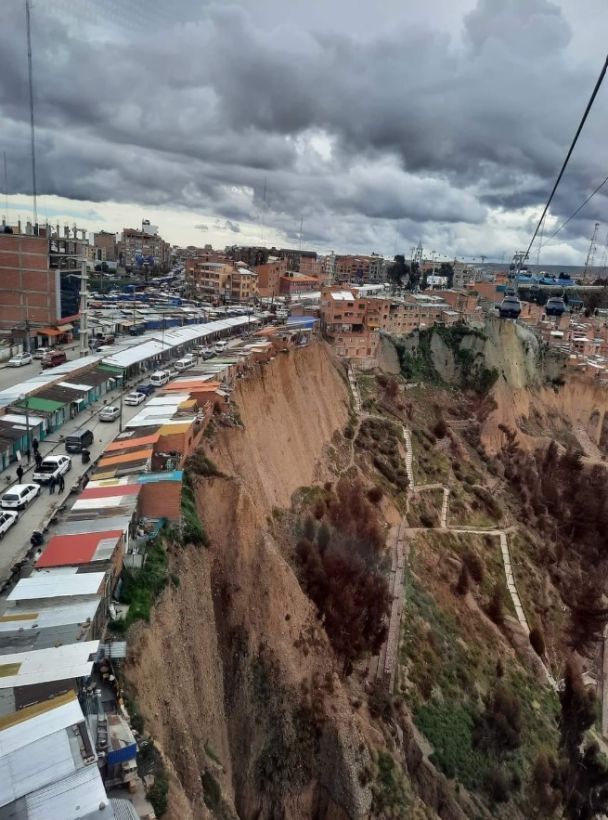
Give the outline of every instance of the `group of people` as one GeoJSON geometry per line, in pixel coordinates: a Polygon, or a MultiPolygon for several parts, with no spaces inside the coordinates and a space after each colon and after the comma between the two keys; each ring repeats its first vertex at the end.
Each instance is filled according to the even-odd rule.
{"type": "MultiPolygon", "coordinates": [[[[65,480],[62,474],[57,477],[52,476],[49,482],[49,493],[54,494],[57,487],[59,492],[63,492],[65,488],[65,480]]],[[[38,439],[34,437],[32,441],[32,450],[33,450],[36,469],[39,469],[42,462],[43,458],[39,451],[39,443],[38,439]]],[[[19,483],[22,483],[24,473],[24,469],[20,463],[16,468],[16,473],[19,483]]],[[[25,452],[29,465],[31,458],[31,453],[29,447],[25,452]]]]}

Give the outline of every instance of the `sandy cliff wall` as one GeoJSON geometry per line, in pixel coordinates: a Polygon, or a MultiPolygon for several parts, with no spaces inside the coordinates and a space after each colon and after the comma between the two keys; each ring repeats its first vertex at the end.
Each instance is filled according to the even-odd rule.
{"type": "Polygon", "coordinates": [[[273,506],[287,506],[294,490],[323,476],[323,449],[335,430],[347,421],[348,388],[324,346],[318,345],[276,358],[258,377],[239,384],[236,396],[245,430],[223,430],[216,435],[210,455],[227,477],[201,480],[197,490],[200,510],[213,546],[208,549],[179,548],[171,564],[180,586],[172,586],[156,608],[149,628],[141,628],[127,669],[148,728],[157,739],[172,769],[169,818],[207,817],[202,775],[209,770],[222,787],[225,816],[347,819],[366,817],[372,796],[360,783],[359,774],[369,762],[362,734],[337,676],[333,674],[333,655],[312,608],[269,533],[273,506]]]}

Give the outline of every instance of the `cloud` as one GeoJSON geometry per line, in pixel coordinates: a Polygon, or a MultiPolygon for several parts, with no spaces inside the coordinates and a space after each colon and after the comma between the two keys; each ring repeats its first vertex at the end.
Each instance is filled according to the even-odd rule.
{"type": "MultiPolygon", "coordinates": [[[[461,237],[492,254],[512,240],[514,250],[524,242],[531,214],[542,207],[594,82],[597,66],[573,61],[569,51],[572,33],[560,6],[547,0],[481,0],[462,20],[462,36],[456,39],[435,25],[429,8],[425,23],[379,20],[364,36],[352,33],[337,3],[334,28],[308,26],[271,0],[259,0],[260,18],[251,5],[181,2],[181,14],[167,15],[158,2],[142,30],[128,22],[115,37],[100,14],[74,38],[74,22],[40,4],[33,11],[39,192],[73,200],[130,202],[157,209],[198,211],[212,222],[192,226],[192,242],[197,232],[249,234],[251,225],[294,242],[304,218],[304,240],[326,247],[391,253],[424,237],[450,254],[462,246],[461,237]],[[515,231],[495,228],[511,210],[527,214],[515,231]]],[[[9,162],[10,193],[29,193],[27,74],[22,4],[9,0],[0,30],[0,123],[9,162]]],[[[555,216],[566,216],[603,177],[601,160],[606,119],[600,97],[554,205],[555,216]]],[[[586,228],[587,211],[566,236],[574,247],[586,228]]],[[[606,218],[606,201],[597,197],[592,218],[606,218]]],[[[331,13],[330,5],[311,4],[310,15],[331,13]]],[[[81,23],[87,20],[86,3],[80,0],[81,23]]]]}

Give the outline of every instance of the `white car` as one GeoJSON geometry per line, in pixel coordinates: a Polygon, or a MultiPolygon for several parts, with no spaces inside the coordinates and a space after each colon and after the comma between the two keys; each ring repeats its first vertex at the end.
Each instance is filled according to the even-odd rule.
{"type": "Polygon", "coordinates": [[[70,456],[65,455],[48,456],[42,460],[40,467],[36,468],[32,477],[33,481],[44,484],[49,483],[53,477],[57,480],[60,475],[67,473],[71,468],[72,465],[70,456]]]}
{"type": "Polygon", "coordinates": [[[44,346],[36,348],[33,355],[35,359],[41,359],[47,354],[51,352],[51,348],[44,346]]]}
{"type": "Polygon", "coordinates": [[[214,348],[215,352],[219,354],[225,351],[227,347],[227,342],[223,341],[219,341],[215,344],[214,348]]]}
{"type": "Polygon", "coordinates": [[[39,484],[19,484],[14,486],[3,495],[0,501],[0,507],[3,509],[16,509],[23,510],[39,495],[41,488],[39,484]]]}
{"type": "Polygon", "coordinates": [[[8,364],[9,367],[18,367],[29,364],[33,361],[33,356],[29,353],[22,353],[16,355],[9,359],[8,364]]]}
{"type": "Polygon", "coordinates": [[[114,406],[110,405],[103,408],[99,415],[99,420],[105,422],[112,422],[117,419],[120,415],[120,411],[119,407],[114,406]]]}
{"type": "Polygon", "coordinates": [[[144,402],[146,398],[144,394],[137,392],[131,392],[124,397],[123,401],[125,405],[136,406],[144,402]]]}
{"type": "Polygon", "coordinates": [[[19,516],[17,512],[6,511],[0,513],[0,539],[2,539],[7,531],[17,522],[19,516]]]}

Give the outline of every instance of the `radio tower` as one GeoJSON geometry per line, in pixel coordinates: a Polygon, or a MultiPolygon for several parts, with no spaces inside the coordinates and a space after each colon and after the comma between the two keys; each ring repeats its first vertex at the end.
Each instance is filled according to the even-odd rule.
{"type": "Polygon", "coordinates": [[[586,276],[590,268],[593,267],[594,263],[595,254],[597,249],[597,236],[600,224],[599,222],[595,222],[593,233],[591,239],[587,256],[584,269],[583,276],[586,276]]]}
{"type": "Polygon", "coordinates": [[[32,58],[31,35],[31,27],[30,10],[31,0],[26,0],[25,4],[26,10],[27,40],[28,72],[29,94],[30,120],[31,142],[32,189],[33,195],[33,218],[34,230],[36,230],[37,222],[37,191],[36,170],[35,147],[35,131],[34,108],[33,83],[32,58]]]}

